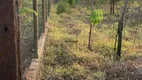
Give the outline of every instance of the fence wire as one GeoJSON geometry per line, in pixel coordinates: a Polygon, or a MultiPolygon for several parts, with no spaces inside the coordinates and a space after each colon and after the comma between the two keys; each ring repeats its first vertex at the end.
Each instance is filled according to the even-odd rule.
{"type": "Polygon", "coordinates": [[[43,24],[42,16],[42,0],[38,1],[38,38],[39,40],[42,33],[43,33],[43,28],[44,30],[43,26],[42,22],[43,24]]]}
{"type": "MultiPolygon", "coordinates": [[[[28,69],[29,65],[30,67],[31,62],[34,57],[34,40],[35,42],[34,37],[34,30],[33,21],[34,23],[33,18],[33,11],[32,13],[33,7],[33,2],[28,0],[24,0],[20,6],[20,10],[23,10],[20,12],[25,12],[24,14],[20,14],[20,37],[21,41],[20,39],[21,52],[22,66],[23,73],[26,73],[24,72],[28,70],[25,69],[28,69]]],[[[39,40],[44,30],[43,24],[43,20],[42,13],[43,13],[42,8],[42,0],[38,0],[38,5],[37,3],[38,9],[38,33],[37,31],[38,35],[38,40],[39,40]]]]}
{"type": "MultiPolygon", "coordinates": [[[[22,66],[22,70],[24,70],[28,68],[30,64],[34,54],[33,48],[34,50],[34,33],[33,18],[32,20],[33,13],[26,13],[25,15],[21,15],[20,18],[20,22],[21,24],[20,29],[20,33],[21,43],[20,41],[21,48],[21,52],[22,66]]],[[[20,9],[24,8],[28,9],[32,9],[33,7],[31,3],[27,4],[26,1],[27,0],[25,0],[22,2],[26,4],[23,4],[22,8],[20,9]]]]}

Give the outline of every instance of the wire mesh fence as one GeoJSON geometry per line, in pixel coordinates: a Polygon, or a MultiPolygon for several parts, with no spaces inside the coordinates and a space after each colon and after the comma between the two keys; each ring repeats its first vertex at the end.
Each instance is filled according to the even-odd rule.
{"type": "MultiPolygon", "coordinates": [[[[29,65],[33,57],[34,51],[33,52],[34,46],[34,33],[33,18],[32,20],[33,13],[26,13],[22,15],[21,14],[20,21],[21,24],[20,29],[20,35],[21,43],[20,41],[21,47],[20,51],[21,50],[22,65],[22,69],[25,70],[29,65]]],[[[23,8],[28,9],[32,9],[33,5],[32,7],[32,3],[29,2],[29,3],[25,0],[23,1],[23,5],[21,9],[25,9],[23,8]]]]}
{"type": "Polygon", "coordinates": [[[35,3],[33,1],[29,0],[24,0],[20,3],[19,7],[20,6],[19,12],[20,14],[20,43],[21,47],[20,47],[21,52],[22,66],[23,73],[25,73],[25,71],[28,71],[28,67],[30,66],[31,62],[35,55],[36,53],[37,55],[36,50],[38,50],[34,48],[37,48],[38,44],[38,40],[39,40],[41,36],[44,31],[45,27],[44,24],[47,18],[46,18],[48,14],[46,14],[46,11],[48,11],[47,7],[50,5],[46,2],[49,2],[49,0],[37,0],[36,4],[37,8],[37,12],[34,11],[33,8],[35,5],[35,3]],[[37,17],[37,23],[35,23],[34,18],[35,17],[37,17]],[[37,24],[37,32],[35,32],[36,28],[35,24],[37,24]],[[36,40],[36,34],[37,36],[37,43],[35,46],[36,41],[35,38],[36,40]],[[36,15],[36,16],[33,15],[37,14],[36,15]]]}
{"type": "Polygon", "coordinates": [[[38,4],[38,40],[43,32],[43,25],[42,22],[43,24],[42,20],[43,22],[42,11],[43,13],[42,8],[42,0],[40,0],[38,4]]]}

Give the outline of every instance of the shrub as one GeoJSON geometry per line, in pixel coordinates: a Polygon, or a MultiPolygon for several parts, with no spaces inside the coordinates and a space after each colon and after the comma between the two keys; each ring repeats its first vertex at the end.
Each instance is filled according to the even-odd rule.
{"type": "Polygon", "coordinates": [[[90,21],[91,21],[93,25],[99,24],[103,19],[103,14],[102,10],[97,9],[99,10],[94,10],[90,17],[90,21]]]}
{"type": "Polygon", "coordinates": [[[69,4],[65,1],[66,2],[60,1],[57,6],[57,14],[69,12],[69,4]]]}
{"type": "Polygon", "coordinates": [[[68,3],[73,6],[75,4],[75,0],[68,0],[68,3]]]}
{"type": "Polygon", "coordinates": [[[73,6],[80,1],[78,0],[68,0],[68,3],[72,6],[73,6]]]}

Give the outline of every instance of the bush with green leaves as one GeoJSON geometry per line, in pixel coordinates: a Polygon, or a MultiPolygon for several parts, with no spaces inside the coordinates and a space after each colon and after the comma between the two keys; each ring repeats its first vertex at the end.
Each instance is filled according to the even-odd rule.
{"type": "Polygon", "coordinates": [[[68,0],[68,3],[72,6],[73,6],[80,1],[78,0],[68,0]]]}
{"type": "Polygon", "coordinates": [[[24,22],[28,22],[32,20],[33,17],[30,15],[34,13],[37,17],[38,15],[38,13],[32,9],[26,7],[22,7],[24,8],[19,9],[19,14],[21,15],[21,19],[19,20],[23,19],[24,21],[24,22]],[[24,19],[23,18],[24,16],[24,19]]]}
{"type": "Polygon", "coordinates": [[[64,13],[65,13],[69,12],[70,8],[69,9],[69,5],[66,1],[62,2],[64,1],[60,1],[57,5],[57,14],[64,13]]]}
{"type": "Polygon", "coordinates": [[[75,0],[68,0],[68,3],[73,6],[74,6],[75,2],[75,0]]]}
{"type": "Polygon", "coordinates": [[[93,26],[94,25],[99,24],[103,19],[103,14],[102,10],[98,9],[96,10],[94,10],[90,17],[90,20],[93,26]]]}

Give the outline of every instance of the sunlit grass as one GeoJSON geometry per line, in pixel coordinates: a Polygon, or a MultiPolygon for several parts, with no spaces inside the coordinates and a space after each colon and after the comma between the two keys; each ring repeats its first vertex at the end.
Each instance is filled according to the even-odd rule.
{"type": "MultiPolygon", "coordinates": [[[[88,42],[89,24],[86,15],[87,15],[91,12],[86,8],[82,8],[81,6],[76,8],[72,8],[71,11],[73,12],[66,14],[68,13],[64,13],[59,15],[56,14],[56,7],[57,6],[53,5],[50,18],[48,22],[49,22],[48,33],[45,49],[44,53],[45,55],[44,60],[43,58],[43,63],[45,66],[43,70],[43,76],[47,78],[47,80],[55,80],[53,79],[62,80],[105,80],[106,76],[111,74],[111,76],[119,75],[119,72],[121,75],[121,69],[117,70],[115,69],[120,68],[124,69],[122,68],[124,67],[117,67],[117,62],[114,62],[114,58],[116,57],[116,53],[114,50],[114,45],[117,29],[117,23],[115,23],[115,27],[113,27],[109,24],[104,24],[98,25],[101,27],[95,26],[94,27],[92,33],[92,47],[93,51],[89,51],[87,48],[88,46],[88,42]],[[113,73],[114,71],[115,75],[113,73]],[[105,74],[108,73],[110,74],[105,74]]],[[[141,34],[142,34],[141,30],[138,31],[138,35],[136,40],[136,44],[134,46],[133,36],[131,31],[133,31],[133,28],[128,28],[130,27],[126,26],[123,33],[122,50],[122,58],[121,60],[125,62],[129,60],[134,60],[138,58],[142,57],[142,49],[141,34]]],[[[109,80],[109,76],[108,79],[106,80],[109,80]]],[[[107,19],[107,17],[104,18],[107,19]]]]}

